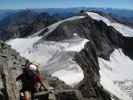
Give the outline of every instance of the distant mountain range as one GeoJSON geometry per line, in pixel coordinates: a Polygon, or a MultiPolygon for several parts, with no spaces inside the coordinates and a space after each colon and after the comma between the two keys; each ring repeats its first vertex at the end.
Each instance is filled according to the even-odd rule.
{"type": "Polygon", "coordinates": [[[133,11],[131,10],[115,9],[107,8],[109,9],[99,8],[87,8],[82,7],[78,8],[52,8],[36,9],[32,9],[8,10],[0,10],[0,40],[4,40],[4,41],[9,39],[12,38],[22,37],[26,37],[36,32],[45,27],[63,19],[77,15],[79,15],[80,11],[91,11],[99,13],[108,15],[112,18],[123,24],[125,24],[131,27],[133,27],[133,11]]]}
{"type": "Polygon", "coordinates": [[[17,12],[17,10],[0,10],[0,21],[4,18],[17,12]]]}

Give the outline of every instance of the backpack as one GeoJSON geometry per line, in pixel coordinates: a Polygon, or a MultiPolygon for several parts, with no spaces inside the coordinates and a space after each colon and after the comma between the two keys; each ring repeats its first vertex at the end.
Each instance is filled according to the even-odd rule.
{"type": "Polygon", "coordinates": [[[27,70],[24,74],[23,82],[22,82],[24,86],[31,88],[33,88],[35,83],[34,79],[36,78],[37,72],[36,72],[32,70],[27,70]]]}

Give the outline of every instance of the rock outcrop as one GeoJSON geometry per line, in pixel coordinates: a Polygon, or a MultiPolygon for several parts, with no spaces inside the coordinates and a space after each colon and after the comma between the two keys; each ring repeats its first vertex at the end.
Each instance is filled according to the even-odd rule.
{"type": "Polygon", "coordinates": [[[18,74],[19,70],[24,63],[25,61],[25,59],[18,55],[20,54],[18,53],[14,50],[10,48],[11,47],[5,44],[5,43],[0,41],[0,79],[1,87],[0,85],[1,92],[1,96],[3,99],[0,98],[2,100],[18,100],[18,95],[19,93],[17,89],[16,82],[16,75],[18,74]]]}

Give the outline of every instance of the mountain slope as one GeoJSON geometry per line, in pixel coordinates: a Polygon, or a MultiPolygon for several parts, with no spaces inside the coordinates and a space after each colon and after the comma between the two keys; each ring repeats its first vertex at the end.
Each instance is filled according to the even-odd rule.
{"type": "MultiPolygon", "coordinates": [[[[7,43],[11,45],[15,49],[23,56],[31,61],[35,61],[41,65],[41,70],[47,71],[50,75],[58,77],[61,81],[62,80],[67,84],[75,88],[79,89],[84,97],[94,100],[111,100],[110,96],[108,92],[110,92],[112,99],[117,97],[121,100],[133,100],[125,91],[122,91],[120,87],[113,82],[118,81],[118,77],[122,81],[129,77],[125,77],[127,73],[125,65],[126,66],[129,66],[127,70],[131,69],[132,64],[133,52],[132,53],[133,48],[131,44],[133,43],[132,33],[133,31],[132,29],[116,22],[113,22],[102,16],[98,14],[92,12],[88,12],[80,16],[73,17],[61,21],[45,28],[28,38],[20,38],[8,41],[7,43]],[[129,62],[130,63],[121,63],[122,60],[129,62]],[[119,65],[124,71],[119,71],[119,65]],[[120,63],[116,64],[116,59],[120,63]],[[70,78],[70,73],[74,77],[70,78]],[[122,74],[118,75],[118,72],[122,74]],[[22,44],[24,46],[22,49],[22,44]],[[120,66],[123,64],[124,66],[120,66]],[[116,79],[112,78],[115,77],[116,79]],[[79,77],[79,79],[76,78],[79,77]]],[[[131,75],[132,71],[127,74],[131,75]]]]}
{"type": "MultiPolygon", "coordinates": [[[[0,40],[4,40],[5,41],[12,38],[25,37],[26,37],[43,28],[57,21],[57,19],[51,16],[47,13],[46,12],[38,13],[35,12],[31,10],[19,10],[21,11],[17,11],[17,12],[7,16],[8,17],[3,18],[0,22],[0,40]]],[[[59,17],[58,19],[60,19],[59,17]]]]}

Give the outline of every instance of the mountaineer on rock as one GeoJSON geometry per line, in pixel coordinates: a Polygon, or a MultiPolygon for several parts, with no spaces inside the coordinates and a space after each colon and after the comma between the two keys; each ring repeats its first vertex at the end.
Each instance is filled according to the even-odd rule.
{"type": "Polygon", "coordinates": [[[23,69],[23,73],[19,75],[16,79],[17,81],[20,80],[21,80],[22,84],[22,89],[20,91],[20,100],[33,100],[34,96],[34,93],[38,91],[40,91],[38,90],[42,87],[47,90],[47,88],[43,82],[42,82],[43,80],[42,75],[41,77],[40,73],[38,69],[38,66],[29,62],[30,61],[27,61],[23,69]]]}

